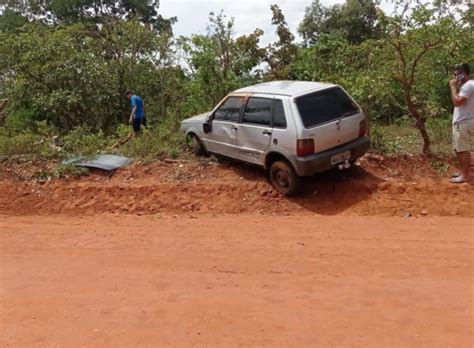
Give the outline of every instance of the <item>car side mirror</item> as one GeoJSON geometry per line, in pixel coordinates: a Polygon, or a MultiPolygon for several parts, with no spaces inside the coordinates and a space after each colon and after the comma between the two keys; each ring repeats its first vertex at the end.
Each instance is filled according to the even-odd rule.
{"type": "Polygon", "coordinates": [[[212,125],[210,121],[205,121],[207,122],[203,123],[203,129],[204,133],[208,134],[209,133],[210,133],[212,129],[212,125]]]}

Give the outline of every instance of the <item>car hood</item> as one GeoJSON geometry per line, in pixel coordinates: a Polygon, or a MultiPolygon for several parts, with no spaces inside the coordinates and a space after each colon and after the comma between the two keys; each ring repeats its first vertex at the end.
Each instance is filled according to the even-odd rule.
{"type": "Polygon", "coordinates": [[[205,122],[207,117],[209,114],[209,112],[206,112],[201,114],[193,116],[182,121],[182,124],[189,124],[196,123],[200,124],[205,122]]]}

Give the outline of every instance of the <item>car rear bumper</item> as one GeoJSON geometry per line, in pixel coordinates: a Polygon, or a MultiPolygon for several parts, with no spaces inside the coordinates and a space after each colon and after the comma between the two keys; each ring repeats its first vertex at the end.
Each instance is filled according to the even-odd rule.
{"type": "Polygon", "coordinates": [[[349,161],[354,161],[358,158],[364,155],[370,146],[370,137],[364,136],[353,141],[325,151],[304,157],[293,157],[292,162],[298,175],[303,176],[307,176],[336,167],[339,164],[331,164],[331,157],[348,151],[350,151],[350,156],[349,161]]]}

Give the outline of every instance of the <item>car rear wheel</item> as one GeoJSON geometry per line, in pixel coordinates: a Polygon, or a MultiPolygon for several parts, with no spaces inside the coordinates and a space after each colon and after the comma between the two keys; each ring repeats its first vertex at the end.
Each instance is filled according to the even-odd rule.
{"type": "Polygon", "coordinates": [[[296,173],[292,166],[288,162],[284,161],[276,161],[271,165],[269,173],[270,175],[270,179],[274,187],[281,193],[287,196],[293,195],[297,192],[300,185],[300,177],[296,173]]]}
{"type": "Polygon", "coordinates": [[[188,147],[195,155],[199,156],[203,156],[207,155],[207,153],[201,142],[197,136],[194,134],[190,133],[186,135],[186,143],[188,147]]]}

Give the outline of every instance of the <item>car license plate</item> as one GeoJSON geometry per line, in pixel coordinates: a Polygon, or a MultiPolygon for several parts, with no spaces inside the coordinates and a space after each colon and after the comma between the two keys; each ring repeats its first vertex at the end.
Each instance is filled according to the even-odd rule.
{"type": "Polygon", "coordinates": [[[350,159],[350,151],[347,151],[331,156],[331,165],[333,165],[350,159]]]}

